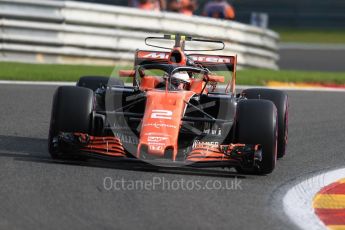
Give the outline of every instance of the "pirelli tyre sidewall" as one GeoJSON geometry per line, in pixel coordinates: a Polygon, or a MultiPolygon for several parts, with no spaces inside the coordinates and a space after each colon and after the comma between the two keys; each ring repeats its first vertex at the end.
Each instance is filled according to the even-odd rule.
{"type": "Polygon", "coordinates": [[[53,102],[48,142],[49,151],[53,158],[57,158],[64,157],[63,149],[55,149],[52,145],[53,138],[57,136],[61,132],[71,132],[90,133],[92,116],[92,112],[94,107],[94,95],[93,91],[87,88],[78,87],[72,86],[62,86],[57,89],[53,98],[53,102]]]}
{"type": "Polygon", "coordinates": [[[252,88],[254,89],[249,89],[242,91],[246,98],[251,99],[263,99],[272,101],[275,105],[277,109],[278,123],[278,153],[277,157],[280,158],[284,157],[286,150],[288,138],[288,109],[289,105],[288,100],[288,95],[284,92],[279,90],[269,89],[260,89],[252,88]]]}
{"type": "MultiPolygon", "coordinates": [[[[260,174],[270,174],[274,169],[276,164],[277,154],[277,111],[275,105],[271,101],[254,99],[252,100],[243,100],[238,103],[236,119],[236,137],[238,143],[249,144],[260,144],[262,148],[262,160],[258,164],[259,168],[249,172],[251,173],[260,174]]],[[[238,171],[246,173],[248,171],[238,168],[238,171]]]]}

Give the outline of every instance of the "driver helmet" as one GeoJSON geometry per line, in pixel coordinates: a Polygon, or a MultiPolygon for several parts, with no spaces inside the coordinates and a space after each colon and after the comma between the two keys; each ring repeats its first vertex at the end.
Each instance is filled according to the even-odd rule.
{"type": "Polygon", "coordinates": [[[178,73],[174,73],[172,77],[181,81],[185,83],[189,83],[190,82],[190,78],[188,73],[186,72],[176,72],[178,73]]]}

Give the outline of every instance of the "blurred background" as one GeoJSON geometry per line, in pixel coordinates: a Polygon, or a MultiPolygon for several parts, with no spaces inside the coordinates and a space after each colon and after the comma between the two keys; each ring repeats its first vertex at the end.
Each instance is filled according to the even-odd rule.
{"type": "MultiPolygon", "coordinates": [[[[275,27],[311,28],[338,28],[345,29],[345,2],[341,0],[261,0],[231,0],[233,1],[228,1],[236,10],[237,15],[235,20],[245,23],[249,23],[253,12],[263,12],[268,14],[270,19],[270,26],[275,27]]],[[[128,5],[128,0],[76,0],[83,2],[101,3],[103,4],[127,6],[128,5]]],[[[202,10],[208,1],[209,0],[198,0],[197,3],[198,6],[194,13],[201,16],[202,10]]]]}
{"type": "Polygon", "coordinates": [[[60,80],[73,81],[86,72],[108,74],[114,66],[132,65],[135,49],[145,49],[144,40],[145,36],[180,33],[205,38],[225,41],[226,49],[219,54],[238,55],[239,67],[243,76],[238,82],[245,84],[268,85],[272,82],[326,84],[345,84],[345,7],[345,1],[339,0],[259,0],[89,0],[65,1],[61,0],[0,0],[0,63],[1,67],[0,78],[8,80],[60,80]],[[42,70],[46,68],[53,71],[47,73],[42,70]],[[47,68],[47,64],[55,66],[47,68]],[[83,65],[82,69],[77,65],[83,65]]]}

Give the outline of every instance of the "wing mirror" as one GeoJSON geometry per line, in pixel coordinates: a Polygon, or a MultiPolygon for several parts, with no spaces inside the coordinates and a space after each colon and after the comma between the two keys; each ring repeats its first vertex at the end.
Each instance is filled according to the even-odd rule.
{"type": "Polygon", "coordinates": [[[225,80],[224,76],[211,75],[207,75],[206,77],[206,81],[207,80],[211,82],[213,82],[224,83],[225,81],[225,80]]]}
{"type": "Polygon", "coordinates": [[[136,70],[120,70],[119,72],[119,76],[122,77],[135,77],[136,72],[134,71],[136,70]]]}

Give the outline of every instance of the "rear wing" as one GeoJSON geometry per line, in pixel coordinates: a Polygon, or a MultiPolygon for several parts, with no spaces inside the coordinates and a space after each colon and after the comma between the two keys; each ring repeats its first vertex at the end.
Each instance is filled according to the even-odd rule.
{"type": "MultiPolygon", "coordinates": [[[[189,54],[185,55],[197,64],[201,65],[205,68],[207,68],[211,71],[228,71],[232,72],[232,78],[229,82],[226,88],[226,92],[230,91],[235,94],[236,69],[237,61],[237,56],[212,55],[198,54],[189,54]]],[[[170,52],[159,51],[155,51],[137,50],[135,56],[135,66],[140,65],[160,63],[161,64],[168,64],[170,52]]]]}
{"type": "Polygon", "coordinates": [[[170,52],[165,52],[151,51],[137,50],[135,56],[135,66],[139,65],[152,64],[158,63],[163,64],[167,64],[170,52]]]}
{"type": "Polygon", "coordinates": [[[193,60],[195,64],[199,64],[206,68],[210,69],[211,71],[213,70],[226,71],[234,71],[235,56],[212,55],[196,54],[195,54],[189,54],[191,55],[186,55],[193,60]]]}
{"type": "MultiPolygon", "coordinates": [[[[187,57],[194,61],[195,64],[198,64],[213,71],[229,71],[233,72],[234,70],[236,57],[234,56],[213,55],[195,54],[188,54],[187,57]]],[[[137,50],[135,60],[135,65],[153,64],[156,63],[167,64],[168,62],[170,52],[151,51],[137,50]]]]}

